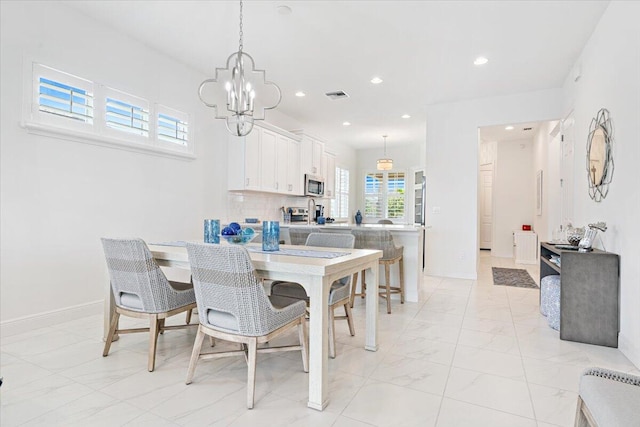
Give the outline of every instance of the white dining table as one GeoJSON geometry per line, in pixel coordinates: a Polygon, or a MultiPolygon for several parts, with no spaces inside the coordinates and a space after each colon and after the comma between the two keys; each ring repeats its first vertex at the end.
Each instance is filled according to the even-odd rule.
{"type": "MultiPolygon", "coordinates": [[[[380,250],[327,248],[300,246],[280,245],[280,249],[289,249],[338,252],[348,254],[332,258],[322,258],[306,256],[284,255],[277,252],[263,253],[259,244],[249,244],[249,254],[258,277],[270,280],[282,280],[301,283],[310,299],[309,316],[309,390],[308,407],[318,410],[324,410],[329,402],[328,383],[328,300],[331,284],[336,280],[367,269],[371,271],[373,280],[370,289],[376,289],[379,282],[378,260],[383,255],[380,250]]],[[[156,244],[150,244],[149,249],[159,265],[172,268],[191,269],[185,247],[156,244]]],[[[366,315],[365,350],[378,351],[378,291],[366,293],[366,315]]],[[[105,317],[105,322],[110,319],[110,314],[105,317]]],[[[110,306],[109,313],[114,309],[110,306]]]]}

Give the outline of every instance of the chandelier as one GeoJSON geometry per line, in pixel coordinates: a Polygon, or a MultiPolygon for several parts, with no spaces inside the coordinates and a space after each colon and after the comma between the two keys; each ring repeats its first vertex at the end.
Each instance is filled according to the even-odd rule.
{"type": "Polygon", "coordinates": [[[384,157],[377,160],[377,170],[391,170],[393,167],[393,161],[392,159],[387,157],[386,150],[386,141],[387,135],[383,135],[384,141],[384,157]]]}
{"type": "Polygon", "coordinates": [[[240,0],[239,46],[238,51],[229,56],[226,63],[226,68],[216,68],[215,78],[208,79],[202,82],[199,88],[199,97],[205,105],[214,109],[216,119],[224,119],[229,132],[236,136],[244,136],[250,133],[256,120],[264,120],[264,111],[278,107],[281,100],[281,92],[279,87],[274,83],[265,80],[265,71],[255,69],[253,58],[243,50],[243,2],[240,0]],[[269,99],[270,91],[273,99],[269,99]],[[219,107],[226,104],[226,108],[219,107]],[[271,105],[267,104],[271,101],[271,105]]]}

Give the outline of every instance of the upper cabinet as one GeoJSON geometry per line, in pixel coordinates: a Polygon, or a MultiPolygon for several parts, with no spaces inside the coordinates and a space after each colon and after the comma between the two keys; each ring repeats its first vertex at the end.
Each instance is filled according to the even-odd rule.
{"type": "Polygon", "coordinates": [[[256,125],[251,133],[244,137],[237,137],[229,135],[228,158],[228,191],[255,191],[295,195],[301,195],[302,179],[299,162],[300,157],[299,144],[294,135],[261,122],[260,126],[256,125]]]}
{"type": "Polygon", "coordinates": [[[325,152],[323,156],[323,175],[325,182],[325,197],[331,199],[335,197],[335,155],[331,153],[325,152]]]}
{"type": "Polygon", "coordinates": [[[323,164],[322,164],[324,152],[324,142],[323,142],[316,138],[303,133],[299,133],[295,131],[294,132],[302,137],[300,144],[301,144],[300,149],[301,154],[300,158],[301,174],[309,174],[319,176],[323,176],[323,164]]]}

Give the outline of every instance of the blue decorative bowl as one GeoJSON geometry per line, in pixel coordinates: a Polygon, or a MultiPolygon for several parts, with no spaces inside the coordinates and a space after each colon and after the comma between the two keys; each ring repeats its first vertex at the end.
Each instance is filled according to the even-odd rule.
{"type": "Polygon", "coordinates": [[[223,237],[228,243],[233,244],[246,244],[250,242],[255,236],[255,234],[240,234],[236,235],[224,235],[220,236],[223,237]]]}

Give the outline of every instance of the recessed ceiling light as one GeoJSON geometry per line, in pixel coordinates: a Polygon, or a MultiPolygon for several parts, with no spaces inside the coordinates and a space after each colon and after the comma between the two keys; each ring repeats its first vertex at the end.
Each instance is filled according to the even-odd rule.
{"type": "Polygon", "coordinates": [[[371,79],[371,83],[375,84],[379,84],[383,82],[383,80],[382,79],[378,77],[375,77],[371,79]]]}
{"type": "Polygon", "coordinates": [[[486,64],[488,61],[489,60],[485,57],[479,57],[474,60],[474,65],[478,65],[477,66],[486,64]]]}
{"type": "Polygon", "coordinates": [[[341,124],[344,126],[350,126],[351,124],[350,122],[346,121],[341,124]]]}
{"type": "Polygon", "coordinates": [[[410,118],[411,116],[409,114],[405,114],[401,116],[401,118],[406,119],[410,118]]]}
{"type": "Polygon", "coordinates": [[[282,15],[288,15],[292,13],[292,9],[288,6],[285,5],[281,5],[277,7],[278,13],[282,15]]]}
{"type": "Polygon", "coordinates": [[[303,97],[307,95],[304,92],[300,91],[299,91],[295,93],[295,96],[299,97],[303,97]]]}
{"type": "Polygon", "coordinates": [[[509,130],[509,131],[514,129],[514,127],[512,126],[507,126],[506,125],[505,130],[509,130]]]}

